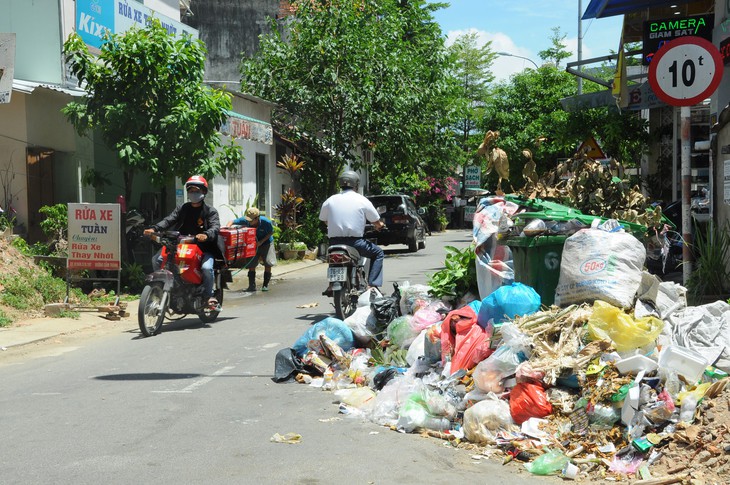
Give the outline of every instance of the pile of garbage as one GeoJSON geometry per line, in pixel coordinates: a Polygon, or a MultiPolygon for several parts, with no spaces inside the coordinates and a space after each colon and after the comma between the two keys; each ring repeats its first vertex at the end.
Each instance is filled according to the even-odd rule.
{"type": "Polygon", "coordinates": [[[535,475],[557,475],[576,480],[634,480],[641,484],[696,483],[726,483],[730,467],[730,392],[727,388],[730,365],[730,304],[720,301],[697,307],[686,306],[686,289],[676,283],[663,282],[643,270],[645,251],[642,244],[617,221],[600,221],[592,227],[577,227],[565,240],[552,306],[542,304],[544,297],[531,286],[518,282],[505,259],[494,265],[495,256],[510,257],[498,240],[504,213],[492,199],[481,208],[493,215],[479,218],[474,231],[483,279],[478,294],[465,294],[457,302],[435,298],[427,285],[399,284],[390,296],[371,291],[361,296],[356,312],[343,321],[331,317],[314,324],[290,348],[281,350],[276,357],[275,382],[295,381],[335,393],[340,412],[408,433],[422,432],[461,447],[478,447],[486,456],[500,455],[504,463],[515,461],[535,475]]]}

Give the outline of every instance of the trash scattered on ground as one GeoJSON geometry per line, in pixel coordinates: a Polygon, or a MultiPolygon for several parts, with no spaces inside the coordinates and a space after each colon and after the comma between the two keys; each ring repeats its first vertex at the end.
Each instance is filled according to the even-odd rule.
{"type": "Polygon", "coordinates": [[[312,308],[317,307],[319,303],[317,302],[313,302],[311,303],[299,305],[295,308],[312,308]]]}
{"type": "Polygon", "coordinates": [[[270,441],[277,443],[296,444],[301,443],[302,436],[296,433],[289,432],[283,435],[276,433],[271,437],[270,441]]]}
{"type": "MultiPolygon", "coordinates": [[[[686,306],[686,289],[676,283],[662,282],[642,270],[645,256],[637,239],[620,221],[600,220],[588,225],[579,221],[565,224],[560,256],[543,253],[545,246],[523,245],[522,259],[545,262],[547,271],[557,271],[551,284],[533,287],[525,282],[508,246],[501,243],[500,234],[510,232],[510,223],[520,207],[514,202],[492,199],[483,203],[484,214],[474,218],[480,296],[458,295],[448,301],[433,297],[430,286],[399,283],[390,297],[362,301],[355,313],[343,321],[328,317],[309,328],[291,347],[278,353],[274,381],[298,381],[334,394],[341,416],[364,419],[403,433],[419,433],[444,440],[444,444],[477,452],[473,459],[493,458],[522,467],[534,475],[555,475],[574,481],[629,481],[643,485],[677,483],[692,477],[692,484],[727,483],[730,470],[730,303],[719,301],[696,307],[686,306]]],[[[539,270],[528,277],[540,278],[539,270]]]]}

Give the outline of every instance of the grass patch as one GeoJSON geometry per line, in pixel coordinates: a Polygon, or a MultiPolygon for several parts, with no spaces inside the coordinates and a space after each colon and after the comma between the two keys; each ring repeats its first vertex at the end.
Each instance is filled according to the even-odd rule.
{"type": "Polygon", "coordinates": [[[80,317],[80,312],[76,311],[66,310],[62,310],[58,315],[59,318],[66,318],[79,319],[80,317]]]}
{"type": "Polygon", "coordinates": [[[0,327],[4,327],[8,326],[13,323],[13,320],[9,317],[1,310],[0,311],[0,327]]]}

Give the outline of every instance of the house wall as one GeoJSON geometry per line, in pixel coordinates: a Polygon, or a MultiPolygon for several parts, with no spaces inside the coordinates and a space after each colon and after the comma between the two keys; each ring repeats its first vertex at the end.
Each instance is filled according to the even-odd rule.
{"type": "Polygon", "coordinates": [[[280,0],[193,0],[191,7],[194,15],[182,19],[183,22],[198,30],[201,38],[207,46],[208,54],[205,65],[206,79],[213,81],[239,82],[241,77],[239,67],[242,55],[250,56],[258,50],[260,34],[270,32],[269,23],[271,18],[275,18],[279,12],[280,0]]]}
{"type": "Polygon", "coordinates": [[[63,69],[61,55],[60,10],[61,2],[72,0],[52,0],[40,1],[18,0],[4,0],[0,20],[0,32],[16,32],[16,49],[14,73],[14,78],[38,82],[61,83],[63,78],[63,69]]]}
{"type": "Polygon", "coordinates": [[[13,93],[10,104],[0,104],[0,205],[4,210],[8,209],[7,205],[11,205],[17,212],[17,222],[27,227],[28,215],[24,208],[27,207],[26,160],[25,150],[27,137],[25,127],[27,95],[13,93]]]}

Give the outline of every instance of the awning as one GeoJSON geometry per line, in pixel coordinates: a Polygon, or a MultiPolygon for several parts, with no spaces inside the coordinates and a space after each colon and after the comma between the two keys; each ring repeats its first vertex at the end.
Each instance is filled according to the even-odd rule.
{"type": "MultiPolygon", "coordinates": [[[[583,20],[595,18],[602,18],[620,15],[654,7],[665,7],[670,3],[665,0],[591,0],[582,17],[583,20]]],[[[690,3],[694,0],[673,0],[671,4],[676,5],[690,3]]]]}
{"type": "Polygon", "coordinates": [[[75,97],[82,97],[87,95],[86,91],[78,88],[70,88],[55,84],[43,83],[14,79],[12,86],[12,90],[26,94],[30,94],[38,88],[44,88],[63,93],[75,97]]]}

